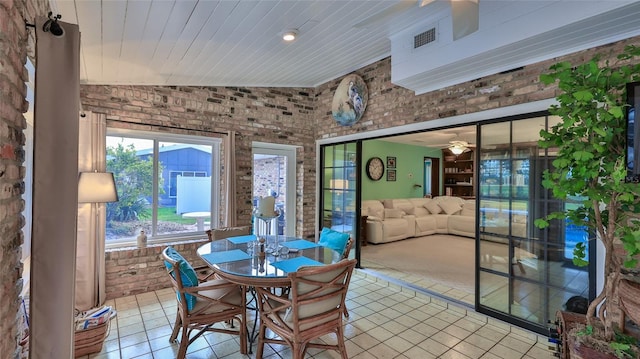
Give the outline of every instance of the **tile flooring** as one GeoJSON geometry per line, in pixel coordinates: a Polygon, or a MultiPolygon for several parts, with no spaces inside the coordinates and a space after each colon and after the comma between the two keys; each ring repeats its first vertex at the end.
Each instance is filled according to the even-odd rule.
{"type": "MultiPolygon", "coordinates": [[[[477,313],[467,306],[445,300],[366,271],[356,270],[352,278],[347,304],[351,317],[345,320],[345,332],[348,357],[354,359],[413,358],[427,359],[431,358],[536,359],[554,357],[546,338],[477,313]]],[[[115,299],[106,303],[115,307],[119,315],[111,322],[110,332],[101,352],[83,358],[107,358],[111,359],[148,358],[162,359],[175,357],[179,345],[168,341],[176,312],[175,295],[170,288],[142,294],[115,299]]],[[[187,359],[204,358],[254,358],[256,354],[242,355],[238,352],[239,343],[237,337],[223,334],[208,333],[188,347],[187,359]]],[[[267,346],[265,350],[265,359],[291,358],[288,347],[267,346]]],[[[340,358],[337,352],[312,349],[307,352],[307,358],[340,358]]]]}

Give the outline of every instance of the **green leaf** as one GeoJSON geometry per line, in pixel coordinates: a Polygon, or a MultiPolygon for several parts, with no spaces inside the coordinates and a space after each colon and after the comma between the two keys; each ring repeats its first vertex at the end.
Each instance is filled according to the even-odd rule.
{"type": "Polygon", "coordinates": [[[580,91],[574,92],[573,97],[578,100],[581,101],[590,101],[594,98],[593,97],[592,93],[588,90],[584,90],[580,91]]]}

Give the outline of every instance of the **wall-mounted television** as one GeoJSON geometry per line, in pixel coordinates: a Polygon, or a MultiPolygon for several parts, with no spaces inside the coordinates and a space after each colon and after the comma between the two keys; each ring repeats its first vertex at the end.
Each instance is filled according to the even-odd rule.
{"type": "Polygon", "coordinates": [[[640,182],[640,123],[637,124],[635,120],[635,110],[640,108],[640,82],[635,82],[627,85],[627,102],[629,106],[627,113],[626,145],[627,181],[636,183],[640,182]]]}

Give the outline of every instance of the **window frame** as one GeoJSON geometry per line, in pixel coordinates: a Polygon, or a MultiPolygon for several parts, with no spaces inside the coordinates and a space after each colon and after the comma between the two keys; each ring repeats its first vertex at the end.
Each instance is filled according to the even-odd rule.
{"type": "MultiPolygon", "coordinates": [[[[216,204],[220,202],[221,194],[221,176],[220,171],[222,150],[221,152],[222,139],[216,137],[163,133],[150,131],[116,128],[107,126],[106,137],[121,137],[134,138],[153,141],[153,149],[152,153],[153,163],[153,177],[154,179],[152,197],[154,200],[152,204],[152,229],[151,233],[147,233],[148,237],[147,245],[158,244],[181,241],[187,241],[202,238],[206,235],[197,231],[167,234],[156,234],[158,211],[158,200],[159,188],[157,179],[159,175],[159,168],[158,164],[159,154],[159,143],[164,142],[172,142],[211,146],[211,209],[210,207],[211,218],[220,218],[220,208],[216,204]]],[[[110,249],[134,246],[136,245],[136,237],[124,239],[105,240],[105,248],[110,249]]],[[[215,228],[217,221],[210,220],[211,228],[215,228]]]]}

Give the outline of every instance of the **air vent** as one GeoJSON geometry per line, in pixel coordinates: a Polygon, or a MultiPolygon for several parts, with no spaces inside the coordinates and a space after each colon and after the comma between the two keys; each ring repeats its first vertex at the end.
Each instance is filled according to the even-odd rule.
{"type": "Polygon", "coordinates": [[[428,30],[414,36],[414,49],[425,45],[435,41],[436,39],[436,28],[432,28],[428,30]]]}

